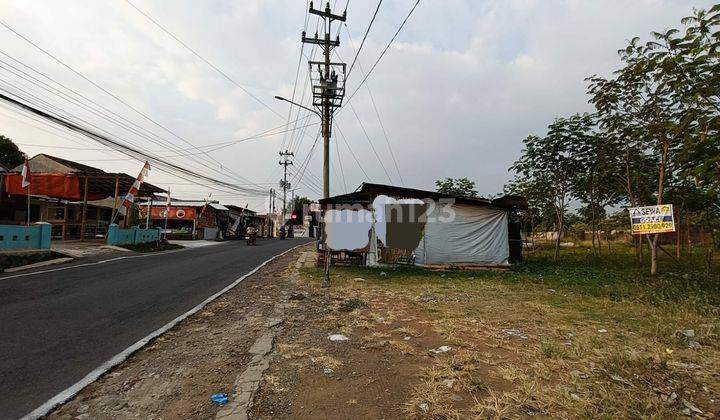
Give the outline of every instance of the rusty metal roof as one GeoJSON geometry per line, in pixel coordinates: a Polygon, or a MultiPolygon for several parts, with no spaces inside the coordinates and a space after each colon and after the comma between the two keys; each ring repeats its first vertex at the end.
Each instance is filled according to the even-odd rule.
{"type": "Polygon", "coordinates": [[[480,197],[471,197],[440,193],[436,191],[429,191],[382,184],[367,183],[363,183],[356,192],[331,197],[319,200],[321,205],[334,204],[371,204],[376,197],[380,195],[384,195],[398,199],[407,199],[411,198],[422,199],[431,199],[435,200],[444,199],[452,199],[458,204],[488,207],[492,207],[512,209],[527,209],[528,206],[527,201],[524,197],[512,195],[503,196],[493,199],[488,199],[480,197]]]}

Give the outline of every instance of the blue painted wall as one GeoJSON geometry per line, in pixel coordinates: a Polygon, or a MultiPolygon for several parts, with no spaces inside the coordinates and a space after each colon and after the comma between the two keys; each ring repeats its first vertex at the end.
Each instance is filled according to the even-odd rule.
{"type": "Polygon", "coordinates": [[[40,222],[30,226],[12,225],[0,225],[0,250],[33,249],[50,249],[51,227],[49,223],[40,222]]]}
{"type": "Polygon", "coordinates": [[[158,241],[160,237],[160,229],[141,229],[137,227],[132,227],[128,229],[120,229],[117,224],[111,224],[108,229],[107,240],[107,245],[118,245],[135,244],[158,241]]]}

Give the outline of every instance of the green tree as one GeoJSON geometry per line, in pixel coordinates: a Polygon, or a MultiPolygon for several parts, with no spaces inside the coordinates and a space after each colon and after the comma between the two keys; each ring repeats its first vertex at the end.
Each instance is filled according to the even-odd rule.
{"type": "Polygon", "coordinates": [[[290,223],[295,224],[302,224],[302,218],[304,214],[303,207],[313,202],[312,200],[306,197],[302,196],[297,196],[287,204],[287,211],[289,215],[295,214],[299,217],[293,221],[291,219],[290,223]]]}
{"type": "Polygon", "coordinates": [[[526,180],[537,190],[546,195],[554,210],[556,221],[557,237],[555,247],[555,259],[559,257],[561,237],[565,229],[565,218],[569,203],[573,196],[572,183],[579,171],[579,162],[573,154],[573,143],[576,139],[575,118],[557,118],[549,127],[546,137],[528,136],[523,142],[525,146],[521,158],[514,163],[510,169],[526,180]]]}
{"type": "Polygon", "coordinates": [[[621,190],[613,180],[615,173],[613,169],[613,152],[612,147],[601,134],[595,131],[596,120],[588,114],[570,116],[567,121],[567,134],[571,139],[571,154],[577,162],[577,171],[572,181],[573,195],[585,204],[579,211],[590,228],[592,248],[595,255],[600,253],[600,246],[599,223],[605,218],[605,207],[619,203],[622,197],[621,190]]]}
{"type": "Polygon", "coordinates": [[[10,138],[0,135],[0,164],[6,168],[11,169],[23,163],[26,156],[10,138]]]}
{"type": "MultiPolygon", "coordinates": [[[[720,147],[717,140],[720,121],[720,92],[717,87],[720,82],[720,62],[718,52],[720,4],[707,11],[698,10],[681,21],[686,27],[684,32],[676,29],[652,33],[654,40],[643,44],[635,37],[624,50],[619,51],[623,65],[610,81],[595,77],[590,78],[591,101],[597,108],[602,127],[606,129],[610,139],[626,139],[627,157],[631,157],[637,165],[627,170],[642,174],[639,184],[652,180],[651,194],[646,194],[645,185],[629,185],[631,176],[627,175],[629,200],[632,205],[662,204],[669,202],[666,192],[690,179],[708,190],[718,191],[720,168],[720,147]],[[652,162],[652,171],[648,170],[647,162],[652,162]]],[[[659,234],[647,237],[651,247],[651,274],[657,274],[657,253],[659,234]]]]}
{"type": "Polygon", "coordinates": [[[556,230],[555,224],[557,219],[551,195],[547,184],[541,182],[535,179],[530,179],[519,175],[507,184],[504,189],[505,194],[512,194],[521,196],[526,198],[528,202],[528,209],[520,212],[519,216],[525,232],[544,231],[556,230]]]}
{"type": "Polygon", "coordinates": [[[447,177],[444,179],[435,181],[437,191],[441,193],[461,196],[476,197],[477,195],[476,187],[474,182],[465,177],[461,178],[455,178],[447,177]]]}

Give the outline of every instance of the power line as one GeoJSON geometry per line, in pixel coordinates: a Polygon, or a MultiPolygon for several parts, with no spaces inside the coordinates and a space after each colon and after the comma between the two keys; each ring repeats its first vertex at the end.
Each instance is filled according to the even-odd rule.
{"type": "MultiPolygon", "coordinates": [[[[182,137],[172,131],[143,112],[134,107],[124,100],[101,86],[60,59],[31,40],[27,37],[21,34],[1,20],[0,21],[0,25],[1,25],[52,59],[75,74],[113,98],[129,108],[147,120],[191,146],[195,146],[194,145],[182,137]]],[[[221,164],[212,158],[217,164],[221,164]]]]}
{"type": "Polygon", "coordinates": [[[259,103],[277,115],[282,118],[282,115],[280,114],[256,96],[250,92],[243,86],[237,82],[215,65],[201,55],[163,26],[148,14],[136,6],[129,0],[125,0],[128,4],[159,28],[168,35],[213,69],[234,85],[250,96],[259,103]]]}
{"type": "Polygon", "coordinates": [[[364,169],[363,166],[358,159],[356,155],[350,146],[345,136],[338,125],[336,123],[336,126],[337,130],[356,163],[358,167],[362,172],[365,176],[368,181],[371,181],[371,179],[364,169]]]}
{"type": "MultiPolygon", "coordinates": [[[[148,14],[133,4],[130,0],[125,0],[128,4],[168,35],[217,72],[234,85],[238,87],[283,120],[283,116],[254,95],[228,75],[228,74],[212,63],[162,25],[148,14]]],[[[304,26],[306,29],[309,18],[309,10],[306,12],[306,16],[304,26]]],[[[320,18],[319,15],[316,25],[316,32],[320,18]]],[[[301,57],[302,55],[302,47],[301,49],[301,57]]]]}
{"type": "Polygon", "coordinates": [[[389,48],[396,38],[420,2],[420,0],[417,0],[413,6],[410,11],[401,24],[378,58],[360,83],[347,100],[348,104],[352,98],[355,94],[365,82],[372,73],[389,48]]]}
{"type": "MultiPolygon", "coordinates": [[[[303,138],[304,138],[305,130],[302,130],[300,133],[294,132],[292,136],[291,134],[289,147],[294,153],[298,151],[303,138]]],[[[300,100],[300,104],[303,104],[308,85],[312,84],[309,67],[306,73],[307,79],[307,83],[303,83],[303,87],[300,100]]],[[[301,111],[305,111],[306,117],[310,117],[315,116],[311,111],[305,110],[300,107],[297,107],[296,119],[299,118],[301,111]]],[[[314,58],[316,50],[316,46],[314,44],[310,55],[314,58]]],[[[311,102],[305,105],[307,106],[311,106],[311,102]]]]}
{"type": "MultiPolygon", "coordinates": [[[[393,149],[390,142],[389,137],[386,130],[379,112],[370,87],[370,83],[366,81],[365,85],[380,126],[387,144],[389,150],[396,170],[402,185],[405,185],[405,183],[399,168],[398,162],[393,149]]],[[[346,32],[348,36],[348,40],[354,51],[355,49],[354,44],[352,41],[352,37],[349,31],[349,27],[346,23],[345,25],[346,32]]],[[[362,64],[359,60],[358,62],[358,66],[364,77],[365,73],[362,64]]]]}
{"type": "Polygon", "coordinates": [[[121,143],[106,136],[101,135],[79,125],[26,104],[1,93],[0,99],[16,107],[46,119],[75,132],[79,133],[102,144],[107,145],[129,156],[139,158],[143,158],[149,161],[156,166],[176,174],[194,177],[189,179],[192,182],[197,182],[196,178],[233,190],[246,193],[264,193],[265,189],[254,189],[242,187],[201,174],[195,172],[167,161],[154,155],[148,154],[121,143]]]}
{"type": "MultiPolygon", "coordinates": [[[[21,92],[35,99],[36,101],[54,111],[59,115],[67,120],[75,124],[79,121],[90,127],[105,133],[106,134],[112,136],[116,136],[116,135],[81,118],[73,115],[57,107],[30,93],[7,82],[0,82],[1,85],[10,85],[12,89],[0,88],[0,89],[14,95],[19,98],[23,98],[27,102],[31,102],[16,92],[21,92]],[[78,120],[73,122],[73,119],[78,120]]],[[[136,148],[135,151],[138,152],[143,153],[143,159],[138,159],[137,156],[129,155],[132,159],[143,160],[145,157],[150,156],[148,152],[144,151],[140,148],[136,148]]],[[[105,161],[119,161],[125,159],[109,159],[105,161]]],[[[128,146],[118,142],[116,142],[117,144],[127,148],[128,146]]],[[[219,173],[223,173],[211,167],[210,168],[219,173]]],[[[188,156],[181,154],[173,157],[188,156]]],[[[160,156],[152,156],[155,158],[160,158],[160,156]]],[[[172,157],[170,156],[163,156],[163,158],[172,157]]],[[[104,160],[96,160],[100,162],[104,160]]],[[[136,144],[135,147],[139,147],[136,144]]]]}
{"type": "Polygon", "coordinates": [[[344,192],[347,192],[347,184],[345,175],[344,170],[342,165],[342,161],[339,150],[339,147],[335,147],[335,149],[338,161],[338,166],[339,166],[342,177],[344,189],[344,192]]]}
{"type": "MultiPolygon", "coordinates": [[[[299,74],[303,56],[304,48],[304,43],[301,43],[300,48],[300,52],[297,65],[295,78],[293,88],[290,105],[288,111],[287,121],[290,122],[291,117],[294,104],[297,86],[299,74]]],[[[309,12],[308,14],[309,2],[311,0],[308,0],[305,10],[304,31],[307,29],[307,25],[309,20],[309,12]]],[[[284,135],[281,149],[285,148],[285,144],[287,136],[288,135],[284,135]]],[[[303,98],[304,96],[304,89],[303,91],[303,98]]],[[[292,149],[292,147],[289,148],[292,149]]]]}
{"type": "MultiPolygon", "coordinates": [[[[352,62],[346,76],[346,80],[350,75],[352,71],[360,53],[363,47],[368,35],[377,15],[383,0],[380,0],[377,6],[364,35],[359,48],[356,52],[352,62]]],[[[346,27],[348,25],[345,23],[346,27]]]]}
{"type": "MultiPolygon", "coordinates": [[[[127,131],[161,146],[165,144],[172,146],[168,149],[180,153],[174,157],[185,157],[198,164],[215,172],[224,174],[224,172],[190,157],[199,154],[207,154],[207,152],[200,149],[212,147],[209,151],[217,150],[227,146],[215,147],[211,145],[199,147],[191,144],[192,148],[181,149],[154,133],[128,120],[120,115],[72,89],[60,83],[43,73],[0,51],[0,53],[57,85],[89,102],[126,122],[126,124],[115,119],[107,114],[100,112],[52,86],[5,61],[0,61],[12,69],[1,67],[15,75],[35,85],[47,88],[53,94],[59,97],[119,126],[127,131]],[[200,151],[200,153],[181,153],[192,149],[200,151]],[[159,143],[154,138],[160,139],[164,143],[159,143]],[[155,138],[150,137],[147,133],[155,138]]],[[[228,168],[231,175],[238,179],[249,182],[250,181],[228,168]]],[[[65,114],[70,115],[65,112],[36,97],[37,100],[65,114]]],[[[229,146],[249,138],[220,143],[229,146]]],[[[259,137],[272,130],[285,126],[285,124],[260,133],[259,137]]],[[[108,130],[99,129],[109,134],[108,130]]],[[[216,161],[222,169],[222,164],[216,161]]],[[[141,147],[133,142],[136,147],[141,147]]]]}
{"type": "MultiPolygon", "coordinates": [[[[0,58],[0,67],[21,78],[35,85],[41,85],[50,89],[50,92],[63,99],[114,123],[120,127],[125,129],[156,144],[162,145],[152,138],[117,120],[88,106],[50,85],[5,61],[0,58]],[[11,68],[6,68],[2,64],[3,64],[11,68]]],[[[226,141],[188,148],[172,148],[181,151],[185,151],[195,149],[200,149],[211,148],[218,145],[229,145],[256,138],[265,137],[265,134],[294,123],[295,127],[292,129],[270,134],[274,135],[296,130],[298,121],[309,118],[308,117],[295,120],[264,131],[252,136],[236,140],[232,140],[226,141]]],[[[104,110],[134,126],[164,141],[162,138],[128,120],[79,93],[57,82],[40,72],[24,64],[18,60],[0,51],[0,54],[12,59],[50,80],[69,91],[79,96],[104,110]]],[[[217,150],[216,148],[209,151],[217,150]]]]}
{"type": "Polygon", "coordinates": [[[353,105],[349,104],[351,110],[357,119],[359,125],[360,125],[361,129],[369,143],[373,152],[390,182],[393,183],[389,173],[386,168],[381,159],[375,147],[359,117],[353,105]]]}
{"type": "MultiPolygon", "coordinates": [[[[116,95],[101,86],[67,64],[23,35],[19,33],[0,20],[0,24],[12,32],[25,41],[77,75],[126,106],[146,119],[199,151],[196,146],[191,143],[170,130],[163,125],[154,120],[146,114],[138,110],[116,95]]],[[[219,173],[223,173],[222,172],[196,159],[191,159],[202,166],[219,173]]],[[[38,73],[57,84],[77,94],[78,93],[68,88],[51,78],[41,73],[36,71],[38,73]]],[[[227,170],[236,177],[244,181],[250,181],[231,170],[227,170]]],[[[162,140],[172,146],[170,148],[178,148],[168,141],[162,138],[162,140]]],[[[223,169],[223,165],[212,157],[209,157],[221,167],[223,169]]],[[[13,58],[14,62],[22,63],[18,60],[13,58]]],[[[22,64],[27,68],[34,70],[29,66],[22,64]]],[[[146,139],[147,136],[140,135],[146,139]]],[[[112,114],[117,114],[111,111],[112,114]]],[[[106,119],[111,119],[105,116],[106,119]]],[[[135,131],[136,134],[140,134],[135,131]]]]}

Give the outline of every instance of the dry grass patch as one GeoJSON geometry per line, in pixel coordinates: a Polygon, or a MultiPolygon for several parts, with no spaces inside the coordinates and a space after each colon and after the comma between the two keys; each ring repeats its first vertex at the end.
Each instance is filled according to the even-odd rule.
{"type": "Polygon", "coordinates": [[[618,247],[617,254],[608,254],[604,260],[591,259],[584,250],[568,250],[558,263],[538,249],[530,261],[507,272],[482,272],[460,271],[431,272],[415,269],[383,269],[387,275],[379,276],[379,270],[347,267],[333,269],[332,286],[338,302],[353,297],[368,303],[368,307],[351,311],[349,326],[366,332],[360,341],[363,350],[412,354],[426,365],[403,405],[405,415],[418,418],[523,417],[534,415],[567,418],[587,417],[624,418],[673,418],[689,414],[709,418],[720,410],[720,278],[704,278],[689,263],[681,269],[689,275],[667,274],[650,279],[634,261],[630,250],[618,247]],[[452,352],[431,355],[424,334],[441,337],[441,344],[452,346],[452,352]],[[692,330],[692,338],[677,332],[692,330]],[[351,280],[362,276],[363,283],[351,280]]]}

